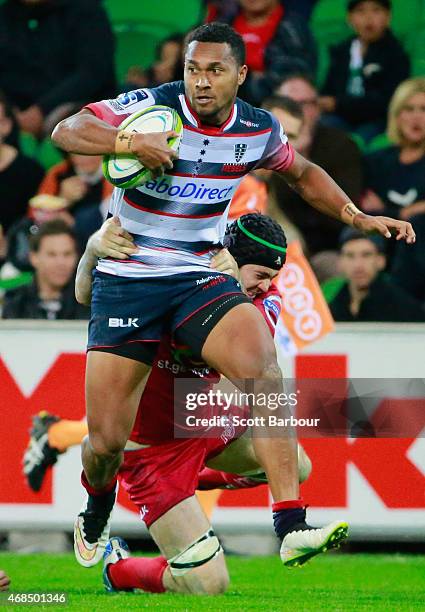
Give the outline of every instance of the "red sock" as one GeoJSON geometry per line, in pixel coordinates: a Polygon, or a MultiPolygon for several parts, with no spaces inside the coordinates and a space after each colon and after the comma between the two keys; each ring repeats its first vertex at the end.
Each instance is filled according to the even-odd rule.
{"type": "Polygon", "coordinates": [[[254,479],[236,474],[229,473],[209,468],[205,468],[199,473],[198,490],[208,490],[220,488],[230,488],[234,489],[249,488],[264,484],[254,479]]]}
{"type": "Polygon", "coordinates": [[[160,557],[150,558],[138,557],[123,559],[114,564],[109,565],[108,570],[109,577],[113,585],[116,589],[125,590],[136,588],[142,589],[147,592],[158,593],[166,592],[162,580],[163,575],[167,565],[167,560],[161,556],[160,557]]]}
{"type": "Polygon", "coordinates": [[[103,495],[109,493],[115,489],[117,481],[117,478],[115,477],[104,487],[100,489],[93,488],[89,483],[85,474],[84,469],[81,474],[81,482],[83,486],[90,495],[97,496],[103,495]]]}

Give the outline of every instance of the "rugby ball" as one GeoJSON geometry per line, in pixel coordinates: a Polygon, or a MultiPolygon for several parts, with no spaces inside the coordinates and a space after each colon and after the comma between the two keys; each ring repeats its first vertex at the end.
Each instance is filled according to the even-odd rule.
{"type": "MultiPolygon", "coordinates": [[[[159,105],[155,105],[134,113],[128,117],[120,124],[119,129],[139,133],[158,133],[173,130],[179,135],[169,140],[169,145],[173,150],[178,151],[183,131],[183,125],[179,115],[175,110],[166,106],[159,105]]],[[[103,172],[106,179],[115,186],[125,189],[134,188],[146,182],[151,178],[151,174],[149,170],[143,166],[135,156],[117,154],[103,156],[103,172]]]]}

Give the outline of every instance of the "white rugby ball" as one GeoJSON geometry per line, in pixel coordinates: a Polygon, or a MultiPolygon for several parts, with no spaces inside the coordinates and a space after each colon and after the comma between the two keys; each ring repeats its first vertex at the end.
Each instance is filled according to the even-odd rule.
{"type": "MultiPolygon", "coordinates": [[[[155,105],[134,113],[128,117],[120,124],[119,128],[127,131],[139,133],[158,133],[173,130],[179,135],[169,140],[168,144],[173,150],[178,151],[183,131],[183,125],[180,117],[175,110],[166,106],[159,105],[155,105]]],[[[115,186],[125,189],[134,188],[148,181],[151,177],[150,171],[143,166],[135,156],[131,156],[118,154],[104,156],[103,161],[103,171],[105,178],[115,186]]]]}

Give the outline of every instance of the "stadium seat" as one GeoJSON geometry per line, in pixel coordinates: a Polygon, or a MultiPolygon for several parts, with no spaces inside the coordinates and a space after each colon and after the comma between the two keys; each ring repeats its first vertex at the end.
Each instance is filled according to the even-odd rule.
{"type": "Polygon", "coordinates": [[[386,133],[382,133],[373,138],[369,143],[367,147],[367,152],[370,153],[378,150],[383,149],[391,145],[392,144],[388,137],[386,133]]]}
{"type": "Polygon", "coordinates": [[[24,154],[37,160],[46,170],[59,162],[63,161],[63,157],[59,151],[48,137],[41,141],[38,141],[33,135],[22,132],[20,134],[20,145],[21,149],[24,154]]]}
{"type": "Polygon", "coordinates": [[[158,10],[147,0],[105,0],[104,5],[114,26],[117,24],[128,23],[138,23],[148,29],[148,26],[163,26],[169,33],[183,33],[202,21],[204,13],[203,4],[201,0],[184,0],[184,2],[177,2],[174,0],[162,0],[157,4],[158,10]]]}

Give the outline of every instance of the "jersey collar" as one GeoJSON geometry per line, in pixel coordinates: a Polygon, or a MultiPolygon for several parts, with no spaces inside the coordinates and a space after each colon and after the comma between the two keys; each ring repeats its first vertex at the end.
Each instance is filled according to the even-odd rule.
{"type": "Polygon", "coordinates": [[[203,125],[197,114],[191,106],[189,101],[184,94],[180,94],[179,98],[183,112],[187,120],[195,127],[201,130],[210,132],[211,133],[221,133],[229,130],[235,122],[237,117],[237,103],[235,102],[228,118],[221,126],[213,127],[208,125],[208,126],[203,125]]]}

